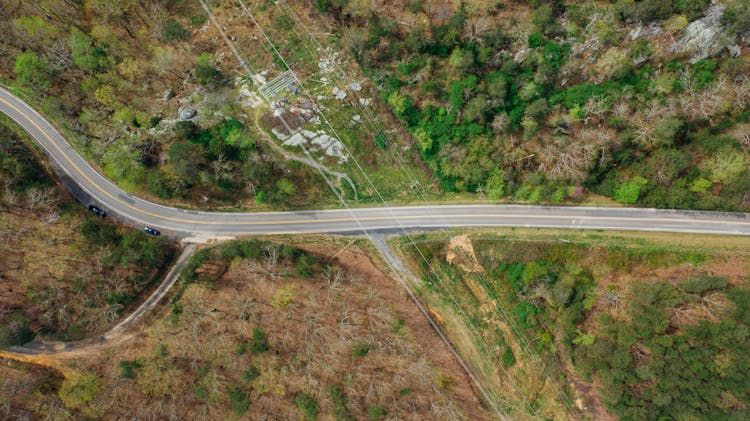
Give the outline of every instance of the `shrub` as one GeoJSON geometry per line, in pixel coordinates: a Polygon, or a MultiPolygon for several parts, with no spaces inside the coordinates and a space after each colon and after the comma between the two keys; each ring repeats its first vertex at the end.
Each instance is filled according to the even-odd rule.
{"type": "Polygon", "coordinates": [[[727,277],[706,275],[698,275],[677,284],[679,288],[688,293],[701,294],[708,291],[725,289],[728,285],[729,280],[727,277]]]}
{"type": "Polygon", "coordinates": [[[544,118],[550,111],[549,106],[545,98],[539,98],[533,102],[526,108],[525,112],[528,117],[538,121],[544,118]]]}
{"type": "Polygon", "coordinates": [[[647,184],[647,179],[637,176],[630,181],[621,183],[614,189],[614,199],[618,202],[631,204],[636,203],[640,195],[642,187],[647,184]]]}
{"type": "Polygon", "coordinates": [[[386,416],[387,414],[386,410],[383,407],[375,405],[377,406],[371,406],[367,408],[367,414],[368,418],[375,420],[380,419],[386,416]]]}
{"type": "Polygon", "coordinates": [[[689,186],[689,190],[695,193],[702,193],[708,190],[713,184],[712,182],[704,178],[697,178],[691,182],[689,186]]]}
{"type": "Polygon", "coordinates": [[[750,0],[738,0],[725,9],[721,18],[721,23],[729,34],[735,35],[750,30],[750,0]]]}
{"type": "Polygon", "coordinates": [[[261,375],[259,374],[261,374],[259,370],[255,365],[251,365],[248,369],[244,371],[242,375],[243,381],[247,383],[251,383],[261,375]]]}
{"type": "Polygon", "coordinates": [[[688,20],[694,20],[698,18],[703,14],[705,9],[711,4],[711,0],[676,0],[676,8],[679,13],[685,15],[688,20]]]}
{"type": "Polygon", "coordinates": [[[497,168],[492,172],[491,172],[486,182],[485,188],[486,194],[488,199],[493,200],[498,200],[504,195],[505,191],[505,172],[497,168]]]}
{"type": "Polygon", "coordinates": [[[149,193],[161,199],[168,199],[172,197],[172,192],[169,186],[166,178],[163,172],[156,168],[151,168],[146,175],[146,188],[149,193]]]}
{"type": "Polygon", "coordinates": [[[34,332],[29,328],[28,321],[22,313],[13,313],[0,327],[0,348],[5,348],[11,346],[17,346],[26,344],[34,339],[34,332]]]}
{"type": "Polygon", "coordinates": [[[737,180],[745,171],[745,160],[743,152],[733,152],[724,150],[707,160],[706,165],[710,173],[710,180],[716,183],[731,183],[737,180]]]}
{"type": "Polygon", "coordinates": [[[701,89],[709,86],[715,80],[714,70],[717,66],[717,62],[712,60],[701,60],[692,65],[690,71],[695,81],[695,87],[701,89]]]}
{"type": "Polygon", "coordinates": [[[360,343],[356,343],[353,347],[352,355],[355,357],[362,357],[368,354],[370,350],[369,346],[367,343],[361,342],[360,343]]]}
{"type": "Polygon", "coordinates": [[[332,385],[327,388],[330,397],[334,405],[334,414],[337,420],[342,421],[353,421],[357,419],[350,414],[347,408],[346,409],[347,400],[346,396],[343,391],[338,385],[332,385]]]}
{"type": "Polygon", "coordinates": [[[142,367],[142,361],[138,360],[121,360],[118,365],[120,369],[120,373],[122,378],[127,379],[135,379],[136,375],[136,370],[142,367]]]}
{"type": "Polygon", "coordinates": [[[187,39],[189,35],[188,31],[178,22],[172,19],[165,22],[162,28],[161,35],[162,40],[169,42],[175,40],[181,41],[187,39]]]}
{"type": "Polygon", "coordinates": [[[534,32],[529,35],[527,40],[530,48],[536,48],[542,45],[543,45],[544,41],[543,35],[539,32],[534,32]]]}
{"type": "Polygon", "coordinates": [[[68,409],[76,409],[81,407],[95,398],[101,389],[102,385],[98,376],[94,374],[86,374],[72,373],[63,382],[58,391],[58,396],[68,409]]]}
{"type": "Polygon", "coordinates": [[[250,351],[254,354],[264,353],[270,350],[270,346],[267,342],[267,338],[265,333],[257,326],[253,328],[252,336],[252,340],[250,344],[250,351]]]}
{"type": "Polygon", "coordinates": [[[208,53],[203,53],[198,56],[194,67],[195,75],[200,84],[206,86],[215,84],[221,79],[221,72],[214,64],[210,54],[208,53]]]}
{"type": "Polygon", "coordinates": [[[502,364],[504,368],[508,368],[514,365],[516,361],[513,353],[511,348],[506,346],[502,358],[502,364]]]}
{"type": "Polygon", "coordinates": [[[318,408],[316,400],[310,395],[305,393],[299,392],[295,397],[295,403],[297,407],[304,416],[306,418],[311,421],[316,419],[318,415],[318,408]]]}
{"type": "Polygon", "coordinates": [[[227,389],[228,397],[231,405],[232,411],[238,415],[242,415],[248,411],[250,406],[250,402],[249,398],[247,394],[243,389],[239,387],[229,386],[227,389]]]}
{"type": "Polygon", "coordinates": [[[15,76],[21,83],[31,88],[39,90],[43,92],[48,90],[51,85],[51,81],[50,76],[47,71],[47,67],[37,55],[31,52],[19,54],[16,58],[14,69],[15,76]]]}

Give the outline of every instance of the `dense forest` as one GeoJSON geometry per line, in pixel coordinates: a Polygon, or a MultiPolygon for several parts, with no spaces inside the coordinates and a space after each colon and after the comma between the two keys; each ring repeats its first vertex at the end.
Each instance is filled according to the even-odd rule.
{"type": "Polygon", "coordinates": [[[551,202],[580,198],[588,191],[613,198],[616,202],[660,207],[738,210],[750,208],[750,180],[747,176],[750,69],[745,51],[750,27],[750,4],[745,0],[725,1],[713,5],[707,0],[663,1],[653,0],[598,2],[530,1],[437,3],[399,2],[400,7],[373,7],[357,1],[320,0],[317,8],[336,21],[351,52],[380,88],[382,96],[418,140],[421,154],[447,191],[478,191],[493,199],[507,197],[514,201],[551,202]]]}

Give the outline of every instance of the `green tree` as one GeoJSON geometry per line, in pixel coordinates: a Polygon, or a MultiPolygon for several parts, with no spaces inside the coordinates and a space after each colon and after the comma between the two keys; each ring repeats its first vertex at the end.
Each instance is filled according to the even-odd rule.
{"type": "Polygon", "coordinates": [[[72,57],[75,64],[85,71],[91,73],[97,73],[105,70],[109,67],[114,64],[113,59],[108,57],[103,50],[96,45],[90,36],[74,28],[72,32],[72,57]]]}
{"type": "Polygon", "coordinates": [[[198,181],[199,169],[202,155],[200,146],[187,141],[176,141],[170,147],[168,153],[169,159],[169,163],[175,174],[189,184],[193,184],[198,181]]]}
{"type": "Polygon", "coordinates": [[[737,180],[745,171],[745,158],[743,153],[738,151],[734,152],[723,150],[707,160],[706,166],[710,172],[710,180],[716,183],[731,183],[737,180]]]}
{"type": "Polygon", "coordinates": [[[711,0],[676,0],[676,8],[679,13],[685,15],[686,18],[691,21],[696,19],[700,17],[704,12],[706,8],[711,4],[711,0]]]}
{"type": "Polygon", "coordinates": [[[461,48],[457,46],[452,52],[448,59],[448,63],[460,76],[465,74],[473,67],[474,63],[474,56],[471,50],[461,48]]]}
{"type": "Polygon", "coordinates": [[[484,124],[486,115],[490,109],[490,105],[488,99],[485,95],[480,94],[468,101],[463,111],[463,116],[467,121],[481,123],[479,124],[484,124]]]}
{"type": "Polygon", "coordinates": [[[726,29],[729,34],[736,35],[749,30],[750,30],[750,0],[736,0],[728,5],[725,9],[721,18],[721,23],[726,29]]]}
{"type": "Polygon", "coordinates": [[[45,92],[50,89],[51,83],[50,76],[46,69],[46,65],[42,61],[35,53],[27,52],[19,55],[16,59],[14,69],[15,76],[21,83],[33,89],[45,92]]]}
{"type": "Polygon", "coordinates": [[[133,148],[123,143],[110,147],[104,157],[104,170],[112,179],[134,184],[143,179],[145,172],[140,152],[135,148],[133,148]]]}
{"type": "Polygon", "coordinates": [[[195,75],[200,84],[205,86],[214,85],[221,79],[221,72],[215,65],[210,54],[206,52],[201,54],[197,57],[196,62],[194,67],[195,75]]]}
{"type": "Polygon", "coordinates": [[[526,109],[525,112],[528,117],[538,121],[542,120],[550,111],[549,106],[545,98],[539,98],[531,103],[526,109]]]}
{"type": "Polygon", "coordinates": [[[503,74],[499,72],[492,72],[485,75],[485,80],[487,92],[489,96],[497,100],[503,101],[507,93],[507,82],[503,74]]]}
{"type": "Polygon", "coordinates": [[[161,199],[167,199],[171,198],[172,194],[169,184],[163,172],[157,168],[153,168],[148,171],[146,177],[146,187],[148,192],[161,199]]]}
{"type": "Polygon", "coordinates": [[[558,28],[554,12],[550,4],[545,3],[536,9],[532,17],[532,22],[538,30],[546,34],[550,34],[556,32],[558,28]]]}
{"type": "Polygon", "coordinates": [[[410,104],[409,98],[399,92],[400,91],[395,90],[388,96],[387,101],[392,108],[395,114],[399,116],[404,116],[405,113],[410,104]]]}

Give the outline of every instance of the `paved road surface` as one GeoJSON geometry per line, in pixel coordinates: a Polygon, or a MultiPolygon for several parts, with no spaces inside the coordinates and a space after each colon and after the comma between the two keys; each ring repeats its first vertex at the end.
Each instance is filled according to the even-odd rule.
{"type": "Polygon", "coordinates": [[[130,195],[112,183],[80,156],[46,119],[11,93],[0,87],[0,110],[18,123],[43,147],[61,173],[62,180],[84,205],[94,204],[106,210],[110,216],[139,227],[148,226],[154,227],[169,235],[181,238],[199,235],[208,237],[259,234],[294,233],[340,233],[421,228],[478,226],[496,226],[578,228],[731,234],[750,235],[750,214],[619,208],[570,207],[503,205],[448,205],[360,208],[349,210],[323,210],[294,212],[230,213],[201,212],[164,206],[130,195]]]}

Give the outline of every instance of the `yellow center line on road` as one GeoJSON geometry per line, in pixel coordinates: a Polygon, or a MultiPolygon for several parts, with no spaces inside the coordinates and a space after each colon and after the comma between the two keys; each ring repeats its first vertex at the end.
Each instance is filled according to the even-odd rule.
{"type": "Polygon", "coordinates": [[[21,115],[41,133],[45,136],[48,140],[80,175],[99,191],[114,201],[127,208],[142,214],[168,221],[201,225],[285,225],[340,222],[367,221],[424,219],[446,219],[463,218],[468,219],[491,218],[515,218],[522,217],[528,219],[538,219],[602,220],[623,221],[705,223],[750,226],[750,222],[715,220],[684,219],[662,218],[590,216],[572,215],[538,215],[498,214],[451,214],[429,215],[414,215],[355,217],[269,221],[243,221],[231,222],[209,221],[175,218],[150,212],[137,207],[123,201],[106,190],[89,177],[51,137],[47,132],[43,129],[28,115],[0,97],[1,102],[21,115]]]}

